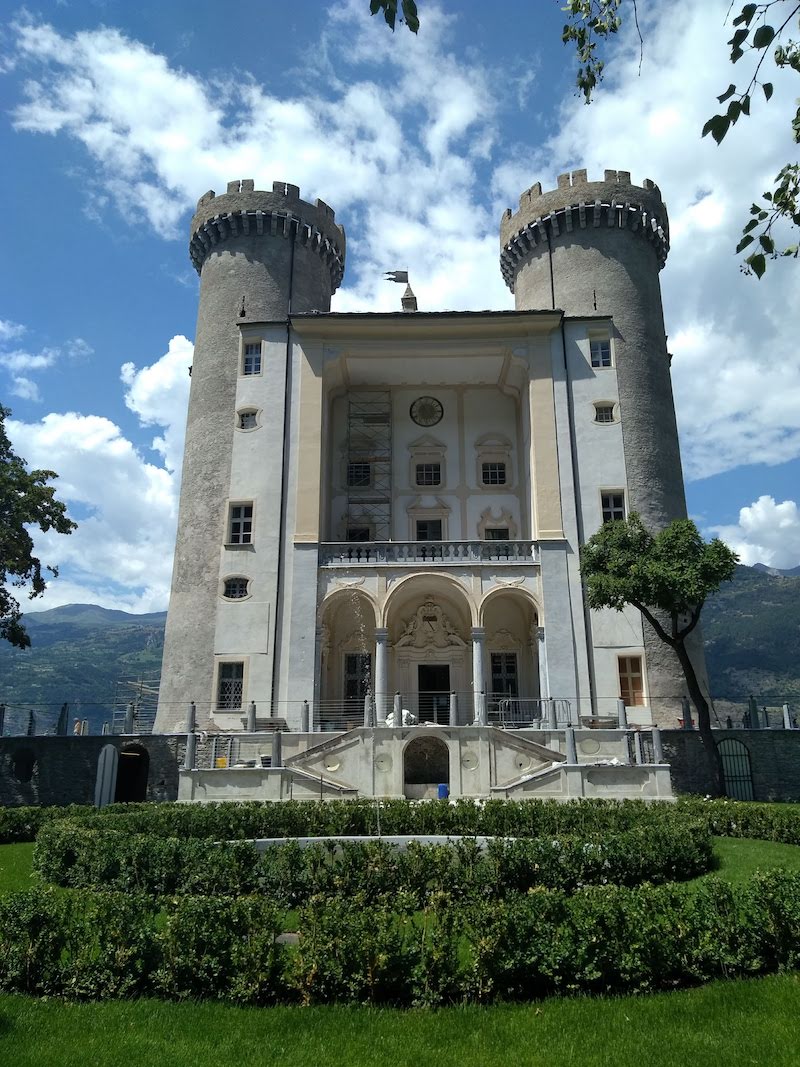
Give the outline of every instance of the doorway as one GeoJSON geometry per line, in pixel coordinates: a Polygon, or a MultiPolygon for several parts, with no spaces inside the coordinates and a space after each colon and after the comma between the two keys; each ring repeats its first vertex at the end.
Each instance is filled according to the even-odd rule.
{"type": "Polygon", "coordinates": [[[417,736],[407,744],[404,754],[404,794],[407,798],[416,799],[432,798],[438,796],[438,785],[449,785],[450,780],[449,761],[449,751],[446,743],[438,737],[426,736],[417,736]]]}
{"type": "Polygon", "coordinates": [[[138,745],[134,745],[120,750],[114,798],[115,803],[131,803],[142,802],[146,800],[149,765],[149,755],[146,749],[138,745]]]}
{"type": "Polygon", "coordinates": [[[418,664],[418,716],[419,722],[430,722],[445,725],[449,722],[450,676],[450,664],[418,664]]]}

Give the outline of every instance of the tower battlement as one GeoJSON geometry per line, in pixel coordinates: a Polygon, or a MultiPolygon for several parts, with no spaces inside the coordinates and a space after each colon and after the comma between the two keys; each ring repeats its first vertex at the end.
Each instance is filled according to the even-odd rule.
{"type": "Polygon", "coordinates": [[[196,211],[191,221],[189,251],[192,262],[199,275],[208,254],[214,247],[232,237],[255,235],[288,238],[295,232],[297,241],[317,253],[330,270],[332,294],[340,286],[344,271],[346,240],[344,228],[336,223],[334,210],[319,198],[312,204],[301,199],[299,186],[284,182],[274,182],[271,191],[256,189],[252,178],[229,182],[225,193],[219,195],[211,189],[198,200],[196,211]]]}
{"type": "Polygon", "coordinates": [[[628,230],[651,242],[657,257],[659,270],[665,264],[669,248],[669,228],[667,211],[657,184],[645,178],[641,186],[633,185],[628,171],[605,170],[603,181],[589,182],[585,168],[558,175],[556,190],[543,192],[540,182],[535,183],[520,196],[518,212],[506,209],[501,220],[501,271],[508,286],[513,292],[518,266],[541,241],[547,242],[576,230],[603,226],[628,230]]]}

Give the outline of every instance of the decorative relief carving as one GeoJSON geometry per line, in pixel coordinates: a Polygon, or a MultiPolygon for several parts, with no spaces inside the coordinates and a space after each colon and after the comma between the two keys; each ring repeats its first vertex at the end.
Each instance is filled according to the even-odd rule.
{"type": "Polygon", "coordinates": [[[404,626],[404,631],[396,643],[396,647],[427,648],[444,648],[453,646],[464,647],[466,643],[457,633],[453,625],[444,611],[430,596],[404,626]]]}
{"type": "Polygon", "coordinates": [[[478,526],[478,535],[484,541],[487,528],[495,528],[500,527],[507,528],[509,532],[509,540],[516,540],[518,533],[518,526],[511,513],[507,509],[503,508],[497,517],[491,508],[486,508],[481,514],[478,526]]]}
{"type": "Polygon", "coordinates": [[[487,642],[488,647],[493,651],[514,650],[518,649],[521,643],[509,629],[498,629],[489,638],[487,642]]]}

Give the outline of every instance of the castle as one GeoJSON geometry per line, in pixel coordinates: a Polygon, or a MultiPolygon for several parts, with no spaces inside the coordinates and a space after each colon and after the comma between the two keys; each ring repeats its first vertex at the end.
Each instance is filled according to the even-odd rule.
{"type": "Polygon", "coordinates": [[[346,235],[326,203],[303,201],[297,187],[281,182],[259,192],[252,181],[231,182],[225,194],[205,193],[191,222],[190,254],[201,283],[176,549],[156,732],[182,730],[190,700],[198,728],[233,735],[275,727],[307,737],[319,729],[343,735],[357,727],[509,727],[568,731],[617,726],[620,700],[631,725],[676,725],[685,688],[677,661],[633,611],[588,611],[579,575],[579,546],[604,522],[636,510],[653,529],[686,514],[659,282],[669,247],[667,210],[653,181],[634,186],[627,172],[607,171],[600,183],[575,170],[548,193],[533,185],[501,222],[501,271],[515,297],[516,311],[418,311],[409,287],[397,313],[333,313],[329,305],[345,270],[346,235]]]}

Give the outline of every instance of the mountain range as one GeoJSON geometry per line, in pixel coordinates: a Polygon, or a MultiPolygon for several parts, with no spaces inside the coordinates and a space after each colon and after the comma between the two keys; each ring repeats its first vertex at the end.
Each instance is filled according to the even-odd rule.
{"type": "MultiPolygon", "coordinates": [[[[29,614],[23,619],[33,645],[25,651],[0,644],[0,703],[7,704],[6,733],[23,731],[33,710],[37,733],[53,732],[62,704],[67,703],[70,724],[75,717],[87,719],[93,734],[134,699],[152,703],[160,672],[166,612],[137,615],[86,604],[74,604],[29,614]]],[[[737,567],[734,579],[707,601],[702,618],[708,668],[714,699],[743,705],[752,694],[760,704],[774,706],[787,702],[800,709],[800,567],[781,571],[758,565],[737,567]]]]}

